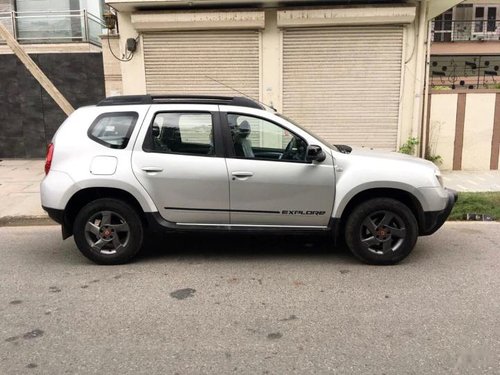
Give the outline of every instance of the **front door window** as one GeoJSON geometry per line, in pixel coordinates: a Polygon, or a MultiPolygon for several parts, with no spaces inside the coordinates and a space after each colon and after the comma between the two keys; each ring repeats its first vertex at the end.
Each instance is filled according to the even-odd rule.
{"type": "Polygon", "coordinates": [[[239,114],[228,114],[227,118],[231,133],[236,158],[305,162],[307,143],[301,138],[280,126],[267,120],[251,116],[239,114]]]}

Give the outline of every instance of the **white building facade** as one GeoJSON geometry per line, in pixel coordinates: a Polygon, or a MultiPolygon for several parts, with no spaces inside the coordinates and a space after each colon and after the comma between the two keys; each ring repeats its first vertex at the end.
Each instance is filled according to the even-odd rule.
{"type": "Polygon", "coordinates": [[[264,1],[193,1],[151,0],[147,1],[111,0],[106,2],[117,12],[119,34],[110,37],[109,43],[115,55],[125,56],[126,39],[131,38],[138,40],[137,49],[130,61],[120,62],[112,57],[109,50],[103,48],[107,95],[120,94],[190,94],[247,95],[274,107],[279,111],[333,143],[395,150],[410,136],[426,139],[422,123],[425,106],[424,93],[430,19],[458,2],[436,1],[390,3],[367,1],[355,5],[334,1],[303,2],[283,1],[279,3],[264,1]]]}

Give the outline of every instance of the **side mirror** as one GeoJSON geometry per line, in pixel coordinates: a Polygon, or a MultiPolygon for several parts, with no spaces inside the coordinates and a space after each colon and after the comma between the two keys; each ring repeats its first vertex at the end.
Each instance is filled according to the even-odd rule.
{"type": "Polygon", "coordinates": [[[326,155],[323,151],[321,147],[317,145],[310,145],[307,147],[306,156],[306,161],[313,161],[322,162],[326,159],[326,155]]]}

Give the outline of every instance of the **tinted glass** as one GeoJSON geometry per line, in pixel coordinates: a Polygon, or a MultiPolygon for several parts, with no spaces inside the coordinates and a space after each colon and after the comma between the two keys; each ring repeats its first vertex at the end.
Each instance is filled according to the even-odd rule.
{"type": "Polygon", "coordinates": [[[152,139],[151,151],[157,152],[209,156],[215,154],[213,139],[213,130],[212,115],[209,113],[195,113],[170,112],[166,113],[159,113],[155,116],[150,134],[152,139]]]}
{"type": "Polygon", "coordinates": [[[112,113],[99,115],[89,129],[88,134],[90,138],[99,143],[108,147],[121,149],[126,147],[133,129],[138,117],[137,113],[133,112],[129,112],[125,113],[112,113]]]}

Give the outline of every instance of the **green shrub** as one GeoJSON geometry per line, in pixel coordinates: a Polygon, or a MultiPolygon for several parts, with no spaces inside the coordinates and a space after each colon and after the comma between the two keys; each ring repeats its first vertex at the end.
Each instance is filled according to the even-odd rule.
{"type": "Polygon", "coordinates": [[[405,154],[411,155],[415,155],[416,146],[419,144],[419,140],[418,139],[414,137],[411,137],[400,147],[399,152],[405,154]]]}
{"type": "Polygon", "coordinates": [[[441,156],[439,155],[435,155],[430,152],[429,148],[428,147],[425,155],[425,159],[430,161],[439,166],[443,163],[443,160],[441,156]]]}
{"type": "Polygon", "coordinates": [[[470,213],[488,215],[493,217],[497,220],[500,220],[500,192],[459,192],[457,201],[450,215],[449,220],[463,220],[466,214],[470,213]]]}

